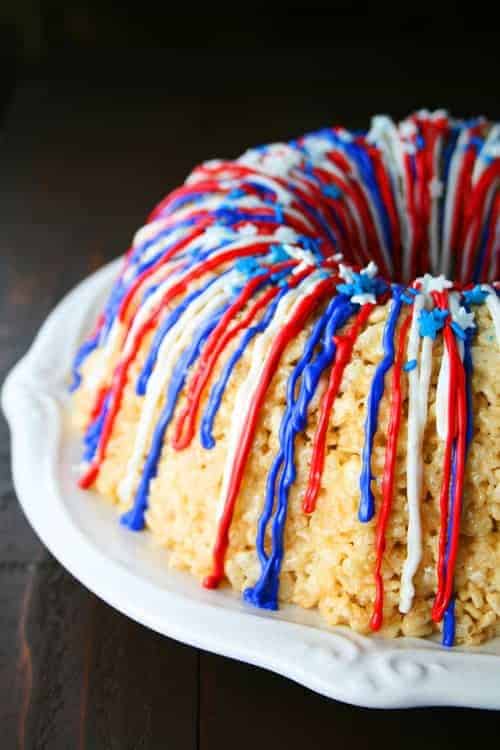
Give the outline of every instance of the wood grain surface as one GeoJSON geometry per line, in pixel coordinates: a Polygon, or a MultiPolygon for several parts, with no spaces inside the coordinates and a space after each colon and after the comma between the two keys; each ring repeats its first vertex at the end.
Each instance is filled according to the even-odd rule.
{"type": "MultiPolygon", "coordinates": [[[[355,69],[347,80],[325,51],[312,56],[207,59],[190,55],[181,59],[170,53],[151,61],[152,75],[137,74],[113,61],[89,70],[60,63],[20,84],[6,113],[0,147],[0,380],[26,349],[45,316],[66,291],[87,274],[126,249],[132,235],[156,200],[182,180],[192,165],[205,158],[236,155],[248,145],[288,137],[330,121],[357,127],[366,123],[371,111],[385,110],[401,116],[414,106],[443,104],[459,112],[462,100],[466,114],[479,109],[498,117],[498,103],[492,80],[477,88],[473,70],[458,77],[447,70],[442,80],[430,83],[430,72],[419,77],[418,66],[406,62],[398,68],[389,54],[368,79],[355,69]]],[[[456,748],[482,741],[499,726],[497,713],[441,709],[381,712],[359,709],[330,701],[271,673],[190,648],[149,631],[104,604],[67,573],[42,546],[23,517],[11,484],[8,427],[0,418],[0,748],[117,750],[289,748],[362,748],[389,740],[390,746],[456,748]]],[[[362,51],[366,69],[370,62],[370,50],[362,51]]]]}

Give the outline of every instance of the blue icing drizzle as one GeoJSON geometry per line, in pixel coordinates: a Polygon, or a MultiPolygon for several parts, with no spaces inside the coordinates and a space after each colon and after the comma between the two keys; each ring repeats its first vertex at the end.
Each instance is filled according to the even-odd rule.
{"type": "Polygon", "coordinates": [[[372,162],[370,157],[359,145],[352,143],[346,143],[345,150],[348,154],[358,165],[362,179],[370,194],[381,222],[383,237],[387,248],[392,255],[394,251],[394,246],[389,216],[383,201],[373,168],[372,162]]]}
{"type": "MultiPolygon", "coordinates": [[[[183,228],[187,228],[194,225],[196,221],[195,217],[191,217],[175,222],[173,224],[157,233],[147,240],[137,245],[132,253],[129,262],[131,266],[139,263],[141,258],[144,253],[160,240],[165,239],[178,230],[183,228]]],[[[165,252],[168,247],[167,248],[163,248],[161,252],[165,252]]]]}
{"type": "Polygon", "coordinates": [[[345,226],[338,213],[331,205],[326,205],[327,212],[339,233],[344,241],[347,239],[347,231],[345,226]]]}
{"type": "MultiPolygon", "coordinates": [[[[332,244],[335,248],[337,244],[337,240],[328,223],[321,212],[298,195],[296,195],[297,202],[303,207],[306,212],[318,222],[332,244]]],[[[290,186],[290,190],[294,190],[293,186],[290,186]]]]}
{"type": "Polygon", "coordinates": [[[442,232],[444,220],[444,211],[446,203],[447,194],[449,187],[448,181],[451,161],[454,151],[456,147],[458,138],[463,128],[460,124],[452,128],[449,138],[443,150],[443,168],[442,175],[443,193],[440,201],[438,210],[440,234],[440,241],[442,241],[442,232]]]}
{"type": "MultiPolygon", "coordinates": [[[[449,514],[447,532],[448,537],[445,554],[445,571],[447,567],[450,547],[450,540],[452,521],[454,513],[454,497],[456,482],[457,454],[456,456],[457,441],[454,440],[452,448],[452,460],[451,475],[449,497],[449,514]]],[[[455,604],[453,595],[444,613],[442,643],[449,648],[453,645],[455,634],[455,616],[454,618],[455,604]]]]}
{"type": "MultiPolygon", "coordinates": [[[[476,332],[477,328],[467,329],[467,334],[464,343],[464,356],[463,361],[466,379],[467,418],[467,433],[466,444],[468,449],[472,441],[474,428],[474,419],[473,396],[472,382],[473,370],[472,347],[472,341],[476,332]]],[[[465,305],[467,313],[470,309],[465,305]]]]}
{"type": "Polygon", "coordinates": [[[166,216],[170,215],[176,211],[187,205],[191,203],[196,203],[202,201],[211,191],[197,191],[185,196],[181,196],[172,201],[170,205],[160,213],[161,216],[166,216]]]}
{"type": "Polygon", "coordinates": [[[80,369],[82,364],[92,351],[106,341],[112,326],[117,316],[121,304],[129,288],[139,276],[155,264],[168,250],[170,246],[165,247],[151,259],[141,264],[140,257],[152,244],[172,233],[175,229],[192,225],[195,221],[188,219],[175,224],[139,246],[133,252],[126,270],[136,268],[126,284],[121,276],[114,285],[104,310],[104,322],[101,330],[98,335],[89,341],[84,343],[75,357],[73,369],[73,382],[70,388],[71,393],[77,389],[81,382],[80,369]]]}
{"type": "Polygon", "coordinates": [[[175,367],[167,391],[167,396],[165,405],[155,428],[149,453],[147,457],[141,479],[132,508],[121,517],[121,523],[134,531],[141,530],[144,526],[144,513],[147,507],[150,482],[157,475],[158,465],[162,450],[166,430],[173,416],[179,395],[184,385],[189,369],[198,357],[206,340],[217,324],[229,305],[225,304],[205,322],[201,325],[193,337],[191,345],[184,350],[175,367]]]}
{"type": "MultiPolygon", "coordinates": [[[[155,364],[160,346],[166,334],[174,326],[190,304],[195,299],[213,283],[217,279],[213,278],[205,286],[193,292],[185,297],[181,304],[176,307],[167,317],[158,329],[156,333],[146,361],[136,383],[136,393],[140,396],[144,396],[146,391],[148,381],[155,364]]],[[[106,414],[108,407],[108,397],[103,405],[101,412],[88,429],[88,442],[86,434],[84,440],[87,446],[84,456],[85,461],[92,458],[97,448],[104,423],[106,414]]]]}
{"type": "Polygon", "coordinates": [[[405,290],[405,291],[402,295],[402,300],[407,304],[412,304],[414,300],[414,296],[411,292],[416,291],[409,288],[405,290]]]}
{"type": "Polygon", "coordinates": [[[442,644],[447,647],[451,647],[454,645],[456,628],[455,613],[455,597],[452,596],[444,614],[443,625],[442,644]]]}
{"type": "MultiPolygon", "coordinates": [[[[177,322],[181,316],[195,299],[203,293],[217,280],[221,278],[221,276],[213,278],[202,287],[192,292],[184,298],[182,302],[167,316],[155,334],[149,353],[137,381],[136,390],[137,394],[142,396],[145,395],[148,381],[155,364],[162,342],[165,336],[177,322]]],[[[253,257],[239,259],[234,267],[248,278],[265,273],[265,268],[258,263],[253,257]]],[[[241,289],[236,285],[233,290],[236,295],[241,289]]],[[[271,281],[275,281],[281,274],[271,276],[271,281]]],[[[229,274],[231,270],[225,272],[222,276],[229,274]]]]}
{"type": "Polygon", "coordinates": [[[321,239],[312,237],[305,235],[299,235],[297,240],[303,248],[309,251],[316,256],[317,261],[320,262],[323,260],[323,255],[321,251],[321,239]]]}
{"type": "Polygon", "coordinates": [[[453,321],[452,321],[450,325],[451,329],[454,331],[455,335],[463,341],[465,340],[466,336],[466,332],[457,322],[453,321]]]}
{"type": "Polygon", "coordinates": [[[277,198],[276,192],[270,188],[266,185],[262,185],[255,181],[255,180],[245,180],[243,184],[245,184],[254,189],[258,192],[265,201],[272,202],[276,202],[277,198]]]}
{"type": "Polygon", "coordinates": [[[110,395],[108,394],[98,415],[88,427],[83,440],[85,448],[83,455],[83,461],[90,462],[94,457],[99,443],[100,437],[109,408],[110,395]]]}
{"type": "Polygon", "coordinates": [[[72,382],[69,388],[70,393],[75,392],[80,386],[82,378],[80,370],[83,363],[91,353],[93,351],[98,347],[100,339],[100,332],[97,332],[91,339],[83,343],[75,356],[72,367],[72,382]]]}
{"type": "Polygon", "coordinates": [[[473,278],[474,284],[478,282],[481,275],[481,271],[491,230],[491,224],[492,210],[490,210],[485,222],[481,235],[479,252],[475,256],[475,260],[473,274],[473,278]]]}
{"type": "Polygon", "coordinates": [[[326,311],[316,323],[304,348],[302,356],[290,376],[287,385],[287,405],[280,428],[280,448],[268,476],[265,502],[258,526],[256,545],[261,565],[261,576],[253,588],[247,589],[244,593],[244,598],[247,602],[259,607],[269,609],[277,609],[279,578],[284,552],[284,533],[290,489],[296,478],[295,453],[295,437],[306,427],[308,407],[315,393],[322,373],[331,363],[335,355],[336,347],[333,337],[335,333],[360,306],[352,304],[346,296],[339,295],[330,302],[326,311]],[[265,536],[267,527],[273,511],[276,493],[276,482],[278,501],[272,528],[272,552],[268,557],[265,550],[265,536]],[[321,336],[323,348],[313,361],[312,356],[321,336]],[[298,379],[302,376],[299,393],[295,396],[298,379]]]}
{"type": "Polygon", "coordinates": [[[262,567],[268,560],[264,544],[265,532],[274,507],[275,488],[276,480],[283,464],[284,454],[282,447],[286,438],[286,429],[291,416],[291,411],[297,400],[296,391],[297,383],[305,368],[309,363],[325,327],[328,317],[328,312],[331,308],[333,300],[328,309],[315,324],[310,336],[305,345],[302,356],[292,372],[287,383],[287,407],[283,415],[280,427],[280,450],[272,465],[267,481],[267,487],[265,503],[258,525],[256,547],[262,567]]]}
{"type": "Polygon", "coordinates": [[[372,382],[367,404],[367,415],[365,425],[365,440],[363,449],[362,466],[360,477],[360,502],[358,515],[361,522],[367,522],[372,519],[375,511],[374,497],[371,488],[372,475],[371,470],[371,461],[374,437],[377,429],[379,408],[385,386],[385,375],[393,364],[395,355],[394,336],[396,327],[403,303],[402,298],[404,287],[397,285],[393,285],[393,299],[390,312],[383,332],[383,344],[384,356],[376,369],[372,382]]]}
{"type": "MultiPolygon", "coordinates": [[[[371,198],[377,214],[380,220],[384,242],[387,248],[392,255],[394,251],[394,245],[389,216],[383,200],[373,166],[372,160],[369,154],[359,144],[352,140],[347,140],[340,135],[332,131],[321,131],[320,135],[327,138],[332,143],[332,147],[336,147],[343,152],[355,163],[358,168],[361,180],[368,192],[371,198]]],[[[342,196],[335,192],[339,190],[336,186],[326,186],[326,190],[324,194],[335,199],[342,196]],[[329,191],[331,187],[335,188],[333,194],[329,191]]]]}
{"type": "Polygon", "coordinates": [[[244,353],[249,343],[256,335],[265,331],[274,316],[277,307],[282,297],[290,290],[285,282],[277,295],[266,311],[260,322],[252,326],[245,331],[238,346],[227,361],[217,382],[213,385],[201,420],[200,431],[200,438],[202,445],[206,450],[215,447],[215,440],[213,436],[213,425],[227,384],[236,365],[244,353]]]}
{"type": "Polygon", "coordinates": [[[282,223],[283,219],[282,213],[280,220],[277,216],[278,210],[277,208],[274,215],[262,214],[254,214],[229,206],[222,206],[213,212],[216,223],[230,226],[241,221],[255,222],[282,223]]]}
{"type": "Polygon", "coordinates": [[[227,199],[232,200],[236,200],[245,196],[246,196],[246,191],[241,188],[234,188],[226,195],[227,199]]]}
{"type": "Polygon", "coordinates": [[[341,189],[337,185],[331,184],[326,184],[321,186],[321,192],[327,197],[332,199],[337,200],[343,197],[343,193],[341,189]]]}
{"type": "Polygon", "coordinates": [[[195,300],[209,288],[217,279],[216,276],[202,287],[192,292],[184,298],[182,302],[178,305],[169,313],[155,333],[151,347],[145,362],[137,380],[136,389],[137,395],[144,396],[146,392],[148,382],[154,367],[156,363],[159,350],[166,335],[170,331],[190,305],[195,300]]]}
{"type": "MultiPolygon", "coordinates": [[[[98,335],[95,348],[105,342],[117,313],[122,300],[126,292],[127,288],[124,283],[121,275],[117,280],[112,289],[105,306],[103,314],[104,322],[98,335]]],[[[89,349],[80,360],[79,367],[83,364],[83,362],[93,349],[89,349]]],[[[79,356],[80,352],[76,355],[79,356]]]]}

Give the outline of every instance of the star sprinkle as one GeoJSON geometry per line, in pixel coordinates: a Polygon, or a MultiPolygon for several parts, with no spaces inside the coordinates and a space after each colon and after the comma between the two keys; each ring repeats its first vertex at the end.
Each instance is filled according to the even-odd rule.
{"type": "Polygon", "coordinates": [[[260,274],[265,273],[265,270],[254,257],[247,257],[238,259],[235,264],[235,268],[239,273],[248,278],[260,274]]]}
{"type": "Polygon", "coordinates": [[[353,303],[358,304],[375,303],[377,295],[383,293],[387,288],[386,284],[380,279],[376,277],[378,269],[375,263],[371,262],[359,274],[343,264],[339,264],[339,274],[347,283],[337,285],[337,291],[350,297],[353,303]]]}
{"type": "Polygon", "coordinates": [[[463,296],[464,300],[467,305],[478,305],[484,303],[488,295],[488,290],[483,289],[481,285],[476,285],[473,289],[467,290],[463,292],[463,296]]]}
{"type": "Polygon", "coordinates": [[[474,313],[468,312],[462,305],[456,312],[452,314],[452,321],[451,326],[456,335],[461,339],[465,340],[467,335],[466,331],[475,329],[475,322],[474,313]]]}
{"type": "Polygon", "coordinates": [[[300,261],[306,265],[313,266],[318,265],[318,258],[311,252],[300,247],[294,245],[284,244],[282,247],[289,257],[293,258],[300,261]]]}
{"type": "Polygon", "coordinates": [[[419,332],[422,337],[426,336],[435,341],[438,332],[444,328],[445,321],[449,314],[447,310],[442,310],[435,308],[431,311],[424,309],[420,312],[419,321],[419,332]]]}
{"type": "Polygon", "coordinates": [[[266,258],[270,264],[275,264],[286,261],[290,260],[290,256],[285,249],[285,245],[274,244],[276,245],[271,245],[270,250],[266,257],[266,258]]]}
{"type": "Polygon", "coordinates": [[[444,290],[452,288],[453,282],[449,280],[442,274],[438,276],[433,276],[429,274],[425,274],[422,278],[418,279],[421,290],[424,294],[429,295],[433,292],[443,292],[444,290]]]}

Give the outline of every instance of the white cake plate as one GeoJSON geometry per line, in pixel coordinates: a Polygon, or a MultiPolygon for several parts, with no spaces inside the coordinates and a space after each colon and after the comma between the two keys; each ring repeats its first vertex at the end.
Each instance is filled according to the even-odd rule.
{"type": "Polygon", "coordinates": [[[401,707],[444,705],[500,709],[500,638],[479,648],[446,649],[431,640],[367,638],[343,628],[328,629],[317,615],[289,605],[277,613],[261,612],[243,604],[239,596],[228,590],[206,591],[190,576],[167,568],[167,554],[154,546],[149,533],[135,534],[121,527],[114,509],[76,487],[76,469],[80,452],[79,438],[69,429],[67,385],[72,359],[108,292],[121,261],[113,262],[83,282],[58,305],[41,329],[31,349],[6,378],[1,401],[12,432],[12,456],[14,485],[26,516],[48,549],[79,581],[112,606],[142,624],[180,641],[277,672],[329,697],[366,707],[401,707]]]}

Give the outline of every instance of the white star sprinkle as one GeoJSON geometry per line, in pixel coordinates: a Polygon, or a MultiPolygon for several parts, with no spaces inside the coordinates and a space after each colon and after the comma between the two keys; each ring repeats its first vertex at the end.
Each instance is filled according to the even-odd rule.
{"type": "Polygon", "coordinates": [[[454,322],[458,325],[464,330],[475,327],[475,317],[473,312],[468,313],[462,305],[456,312],[452,314],[452,318],[454,322]]]}
{"type": "MultiPolygon", "coordinates": [[[[354,279],[354,275],[352,269],[348,266],[346,266],[340,262],[339,267],[339,274],[342,279],[348,283],[353,283],[354,279]]],[[[378,268],[376,264],[371,260],[366,267],[362,269],[360,273],[370,278],[374,278],[378,272],[378,268]]]]}
{"type": "Polygon", "coordinates": [[[421,290],[425,295],[430,295],[432,291],[441,292],[452,287],[453,283],[442,274],[439,276],[433,276],[429,274],[425,274],[422,278],[418,279],[421,285],[421,290]]]}

